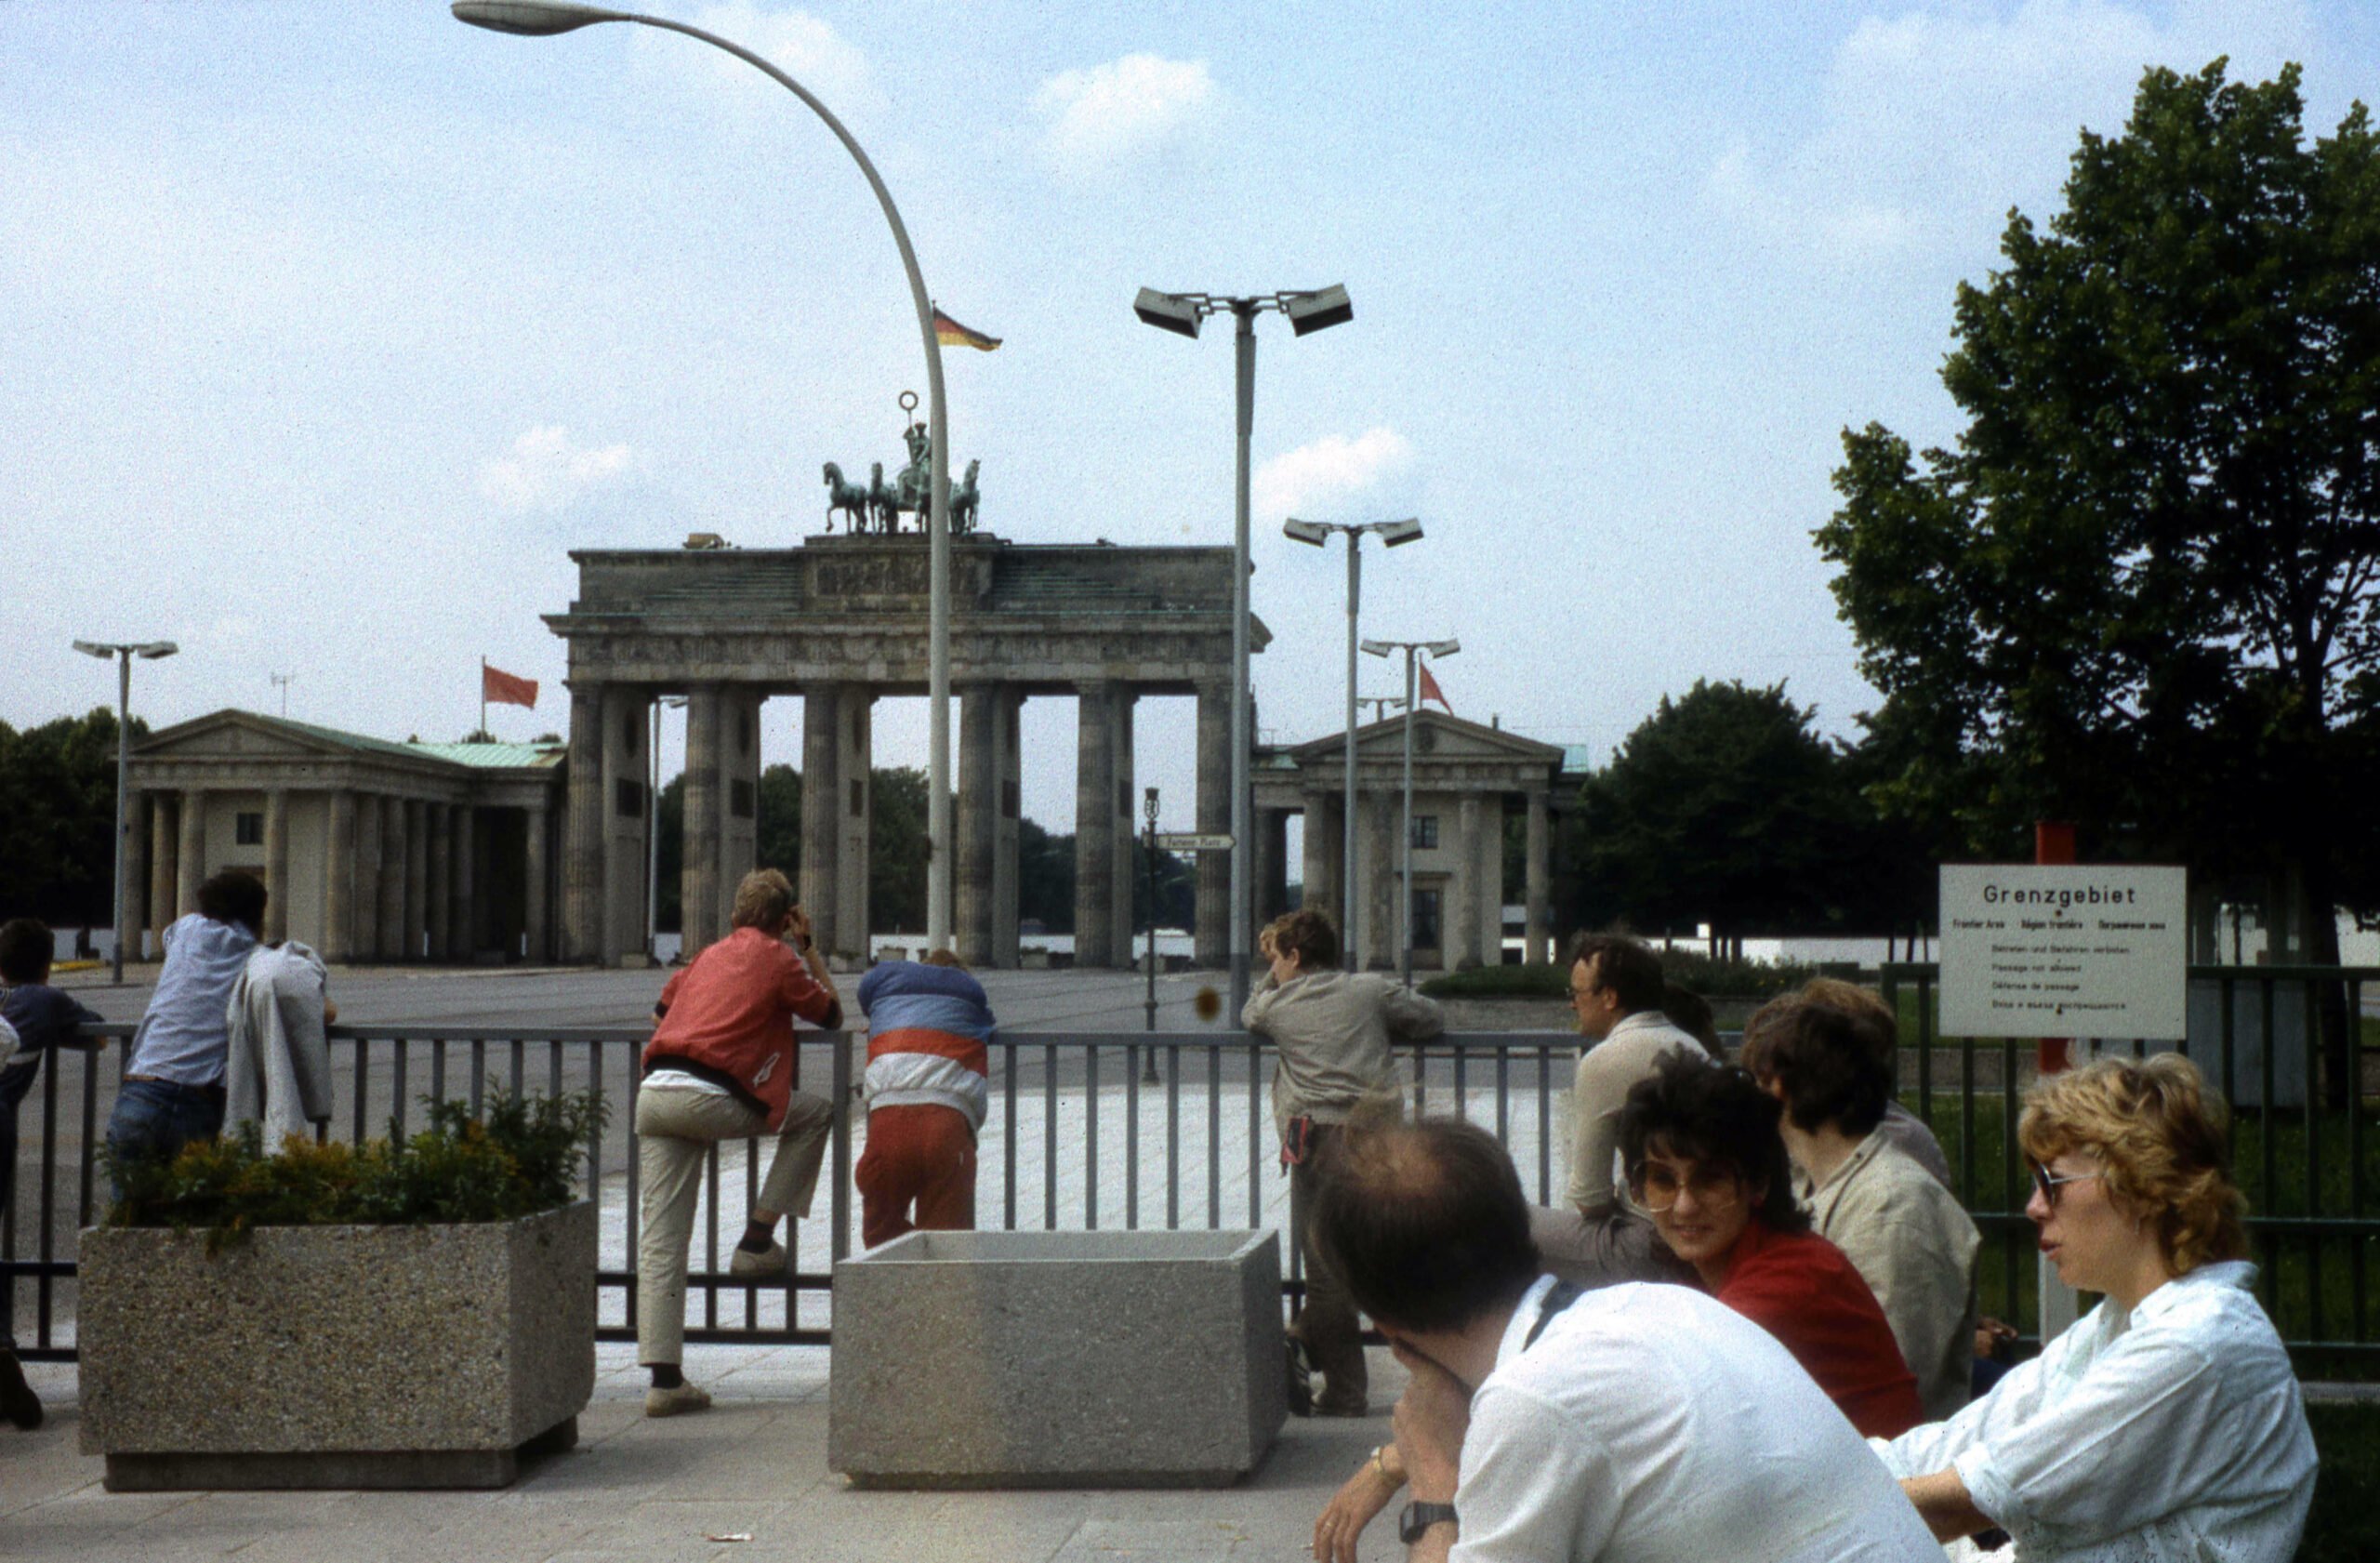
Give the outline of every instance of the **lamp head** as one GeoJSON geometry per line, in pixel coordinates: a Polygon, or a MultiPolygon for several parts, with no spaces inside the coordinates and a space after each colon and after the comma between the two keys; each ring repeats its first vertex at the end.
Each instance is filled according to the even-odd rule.
{"type": "Polygon", "coordinates": [[[76,640],[72,642],[73,649],[91,656],[104,660],[113,657],[115,654],[115,647],[80,640],[76,640]]]}
{"type": "Polygon", "coordinates": [[[1389,642],[1367,640],[1360,642],[1360,648],[1364,654],[1378,657],[1388,657],[1395,648],[1389,642]]]}
{"type": "Polygon", "coordinates": [[[167,641],[143,643],[133,647],[135,654],[145,659],[159,659],[175,655],[178,652],[178,643],[167,641]]]}
{"type": "Polygon", "coordinates": [[[1352,320],[1352,305],[1343,285],[1334,285],[1320,290],[1286,296],[1282,307],[1295,335],[1302,336],[1352,320]]]}
{"type": "Polygon", "coordinates": [[[1422,648],[1428,656],[1435,657],[1444,657],[1457,655],[1461,649],[1459,640],[1449,639],[1428,643],[1422,648]]]}
{"type": "Polygon", "coordinates": [[[1159,788],[1152,785],[1144,789],[1144,814],[1152,827],[1158,816],[1159,807],[1159,788]]]}
{"type": "Polygon", "coordinates": [[[1392,548],[1421,538],[1423,533],[1421,525],[1416,518],[1381,523],[1376,526],[1384,546],[1392,548]]]}
{"type": "Polygon", "coordinates": [[[1194,338],[1199,335],[1201,314],[1197,305],[1183,297],[1144,287],[1139,290],[1133,307],[1135,312],[1144,324],[1194,338]]]}
{"type": "Polygon", "coordinates": [[[1293,540],[1319,547],[1327,544],[1331,529],[1329,525],[1291,518],[1284,521],[1283,533],[1293,540]]]}
{"type": "Polygon", "coordinates": [[[450,9],[456,20],[488,30],[514,35],[532,36],[558,35],[594,23],[623,19],[619,13],[557,0],[455,0],[450,9]]]}

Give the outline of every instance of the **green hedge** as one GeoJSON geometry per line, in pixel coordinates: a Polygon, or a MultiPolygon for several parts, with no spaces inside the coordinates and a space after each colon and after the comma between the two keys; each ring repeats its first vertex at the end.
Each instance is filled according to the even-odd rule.
{"type": "Polygon", "coordinates": [[[107,1218],[112,1225],[207,1230],[211,1251],[258,1226],[320,1225],[405,1225],[504,1221],[570,1203],[584,1146],[607,1119],[607,1107],[598,1093],[528,1098],[498,1092],[489,1100],[483,1119],[473,1119],[465,1104],[424,1098],[430,1127],[405,1139],[392,1120],[388,1137],[357,1144],[320,1144],[293,1133],[277,1151],[269,1151],[254,1121],[221,1138],[191,1142],[173,1159],[139,1159],[108,1163],[123,1193],[107,1218]]]}
{"type": "MultiPolygon", "coordinates": [[[[1791,990],[1820,974],[1817,965],[1800,962],[1717,960],[1681,948],[1661,952],[1662,966],[1669,980],[1708,999],[1764,999],[1791,990]]],[[[1568,994],[1568,965],[1561,963],[1486,966],[1440,975],[1421,984],[1423,993],[1440,998],[1545,998],[1567,1000],[1568,994]]]]}

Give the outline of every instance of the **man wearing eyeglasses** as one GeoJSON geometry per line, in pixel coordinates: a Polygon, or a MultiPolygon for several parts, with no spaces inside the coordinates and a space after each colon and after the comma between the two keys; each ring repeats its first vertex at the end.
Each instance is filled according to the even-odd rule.
{"type": "Polygon", "coordinates": [[[1638,1081],[1653,1077],[1663,1060],[1676,1055],[1708,1063],[1709,1055],[1694,1037],[1671,1023],[1662,1009],[1666,983],[1658,954],[1641,941],[1620,934],[1589,934],[1576,942],[1569,972],[1570,1000],[1579,1034],[1585,1043],[1574,1078],[1570,1156],[1565,1204],[1558,1208],[1531,1207],[1531,1233],[1549,1272],[1584,1287],[1621,1281],[1679,1279],[1684,1272],[1661,1242],[1646,1212],[1633,1200],[1618,1161],[1618,1122],[1629,1092],[1638,1081]]]}

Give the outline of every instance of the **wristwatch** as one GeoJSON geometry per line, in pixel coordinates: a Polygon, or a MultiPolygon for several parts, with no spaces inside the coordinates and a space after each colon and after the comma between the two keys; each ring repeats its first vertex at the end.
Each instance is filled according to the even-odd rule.
{"type": "Polygon", "coordinates": [[[1429,1528],[1439,1523],[1459,1523],[1455,1505],[1448,1503],[1413,1502],[1407,1504],[1401,1512],[1399,1521],[1399,1540],[1409,1547],[1419,1542],[1429,1528]]]}

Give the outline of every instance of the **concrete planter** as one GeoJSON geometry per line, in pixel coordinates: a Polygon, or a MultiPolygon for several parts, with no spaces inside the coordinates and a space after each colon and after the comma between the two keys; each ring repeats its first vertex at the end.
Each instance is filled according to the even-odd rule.
{"type": "Polygon", "coordinates": [[[569,1448],[594,1382],[596,1210],[586,1200],[508,1223],[433,1226],[262,1227],[210,1258],[204,1233],[149,1228],[90,1228],[82,1233],[79,1324],[82,1451],[106,1456],[110,1490],[259,1488],[489,1488],[511,1483],[521,1451],[569,1448]]]}
{"type": "Polygon", "coordinates": [[[1225,1486],[1255,1468],[1287,1416],[1278,1245],[1272,1231],[1225,1231],[917,1232],[837,1266],[827,1464],[863,1485],[893,1487],[1225,1486]]]}

